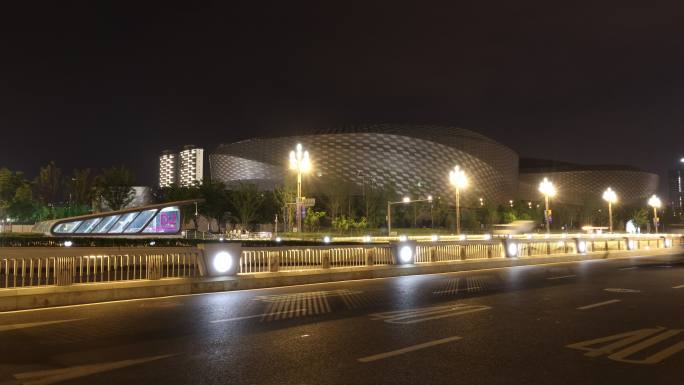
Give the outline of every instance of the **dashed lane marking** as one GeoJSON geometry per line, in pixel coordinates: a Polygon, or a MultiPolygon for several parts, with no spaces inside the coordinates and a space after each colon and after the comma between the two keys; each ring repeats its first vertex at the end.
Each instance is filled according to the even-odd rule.
{"type": "Polygon", "coordinates": [[[76,366],[59,369],[34,371],[15,374],[14,378],[24,385],[47,385],[105,372],[145,363],[159,360],[174,356],[176,354],[168,354],[137,359],[132,359],[95,364],[76,366]]]}
{"type": "Polygon", "coordinates": [[[387,323],[400,324],[411,324],[449,317],[472,313],[491,309],[491,307],[483,305],[455,304],[441,306],[427,307],[387,312],[371,314],[370,316],[372,320],[381,320],[387,323]]]}
{"type": "Polygon", "coordinates": [[[684,288],[684,284],[683,284],[681,285],[680,285],[672,287],[673,289],[677,289],[684,288]]]}
{"type": "Polygon", "coordinates": [[[618,299],[612,299],[614,300],[610,300],[579,307],[575,308],[578,310],[585,310],[594,308],[615,303],[622,301],[618,299]]]}
{"type": "Polygon", "coordinates": [[[632,267],[626,267],[620,268],[617,270],[631,270],[639,268],[636,266],[630,266],[632,267]]]}
{"type": "Polygon", "coordinates": [[[558,276],[552,277],[548,277],[547,280],[555,280],[559,279],[572,278],[577,276],[573,274],[571,275],[558,276]]]}
{"type": "Polygon", "coordinates": [[[640,290],[621,288],[607,288],[603,290],[608,292],[625,293],[639,293],[641,292],[640,290]]]}
{"type": "Polygon", "coordinates": [[[461,339],[463,338],[458,336],[450,337],[432,341],[415,345],[396,350],[391,351],[370,356],[361,358],[360,357],[357,361],[362,363],[366,363],[400,355],[403,354],[423,349],[443,344],[461,339]]]}
{"type": "Polygon", "coordinates": [[[72,322],[79,321],[87,318],[76,318],[78,319],[73,319],[59,320],[39,322],[25,323],[5,325],[0,325],[0,332],[5,331],[17,330],[22,329],[42,326],[72,322]]]}

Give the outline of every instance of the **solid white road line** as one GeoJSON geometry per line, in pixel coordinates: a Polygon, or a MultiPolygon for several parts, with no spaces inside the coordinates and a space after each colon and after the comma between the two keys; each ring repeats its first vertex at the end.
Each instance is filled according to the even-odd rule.
{"type": "Polygon", "coordinates": [[[371,362],[411,352],[454,341],[461,339],[463,337],[455,336],[446,338],[415,345],[400,349],[388,352],[357,359],[357,361],[364,363],[371,362]]]}
{"type": "Polygon", "coordinates": [[[618,299],[612,299],[614,300],[610,300],[593,304],[588,305],[576,308],[578,310],[585,310],[610,304],[622,301],[618,299]]]}
{"type": "Polygon", "coordinates": [[[547,280],[554,280],[567,278],[576,277],[576,275],[564,275],[566,276],[562,276],[548,277],[547,280]]]}
{"type": "Polygon", "coordinates": [[[73,319],[59,320],[39,322],[26,323],[16,324],[4,325],[0,325],[0,332],[14,330],[22,329],[41,326],[63,323],[78,321],[86,318],[79,318],[77,319],[73,319]]]}
{"type": "Polygon", "coordinates": [[[673,289],[677,289],[684,288],[684,284],[683,284],[681,285],[680,285],[672,287],[673,289]]]}
{"type": "Polygon", "coordinates": [[[218,323],[235,321],[255,318],[259,318],[274,315],[294,313],[307,310],[304,308],[299,308],[292,310],[275,312],[253,315],[249,316],[233,317],[235,318],[222,319],[210,321],[210,323],[218,323]]]}
{"type": "Polygon", "coordinates": [[[633,266],[631,267],[626,267],[618,269],[619,270],[631,270],[639,268],[637,266],[633,266]]]}

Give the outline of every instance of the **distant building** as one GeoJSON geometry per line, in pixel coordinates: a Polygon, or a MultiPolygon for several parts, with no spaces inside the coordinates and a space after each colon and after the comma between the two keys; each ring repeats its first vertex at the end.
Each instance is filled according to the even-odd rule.
{"type": "Polygon", "coordinates": [[[539,183],[545,176],[554,183],[559,193],[553,198],[555,202],[574,205],[583,205],[590,201],[600,202],[603,191],[609,187],[616,191],[620,202],[627,204],[645,204],[648,197],[656,192],[660,176],[656,174],[644,171],[632,166],[616,165],[583,165],[549,160],[522,158],[520,162],[519,183],[518,195],[520,199],[531,201],[540,199],[540,194],[538,190],[539,183]]]}
{"type": "Polygon", "coordinates": [[[684,169],[680,168],[681,169],[674,169],[670,170],[668,174],[669,188],[670,204],[675,214],[681,215],[684,211],[684,193],[682,177],[684,176],[684,169]]]}
{"type": "Polygon", "coordinates": [[[189,145],[183,148],[179,155],[180,161],[178,172],[179,178],[179,184],[184,187],[190,186],[201,183],[203,179],[203,150],[204,149],[189,145]]]}
{"type": "Polygon", "coordinates": [[[168,187],[173,184],[178,183],[177,175],[178,163],[178,154],[168,150],[163,151],[159,158],[159,187],[168,187]]]}
{"type": "Polygon", "coordinates": [[[203,149],[188,144],[179,154],[169,150],[163,151],[159,158],[159,187],[168,187],[174,184],[186,187],[197,184],[202,182],[204,172],[203,153],[203,149]]]}

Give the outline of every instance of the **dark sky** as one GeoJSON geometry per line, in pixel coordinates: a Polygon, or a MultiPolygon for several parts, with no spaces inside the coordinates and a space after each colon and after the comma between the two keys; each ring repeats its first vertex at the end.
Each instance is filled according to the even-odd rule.
{"type": "Polygon", "coordinates": [[[212,151],[219,142],[229,142],[260,134],[359,122],[383,122],[452,124],[475,130],[511,146],[522,155],[586,163],[631,164],[663,175],[684,153],[684,2],[627,2],[481,1],[399,2],[358,1],[301,3],[293,1],[207,2],[161,3],[157,7],[148,2],[28,2],[0,11],[0,165],[34,174],[39,166],[53,160],[66,171],[76,167],[102,167],[124,163],[135,169],[142,183],[154,184],[159,151],[194,143],[212,151]]]}

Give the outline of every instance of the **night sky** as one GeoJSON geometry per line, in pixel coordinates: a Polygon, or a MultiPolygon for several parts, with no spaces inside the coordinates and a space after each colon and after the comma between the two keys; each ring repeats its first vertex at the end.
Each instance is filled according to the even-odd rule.
{"type": "Polygon", "coordinates": [[[522,155],[583,163],[630,164],[664,175],[684,153],[684,6],[682,2],[571,2],[505,1],[398,2],[314,2],[186,2],[176,7],[170,1],[154,6],[147,2],[21,2],[24,9],[4,7],[0,15],[0,165],[35,174],[39,166],[53,160],[66,171],[87,167],[99,168],[123,163],[135,169],[140,183],[155,184],[158,152],[192,143],[213,150],[218,144],[260,135],[362,122],[447,124],[472,129],[511,146],[522,155]]]}

